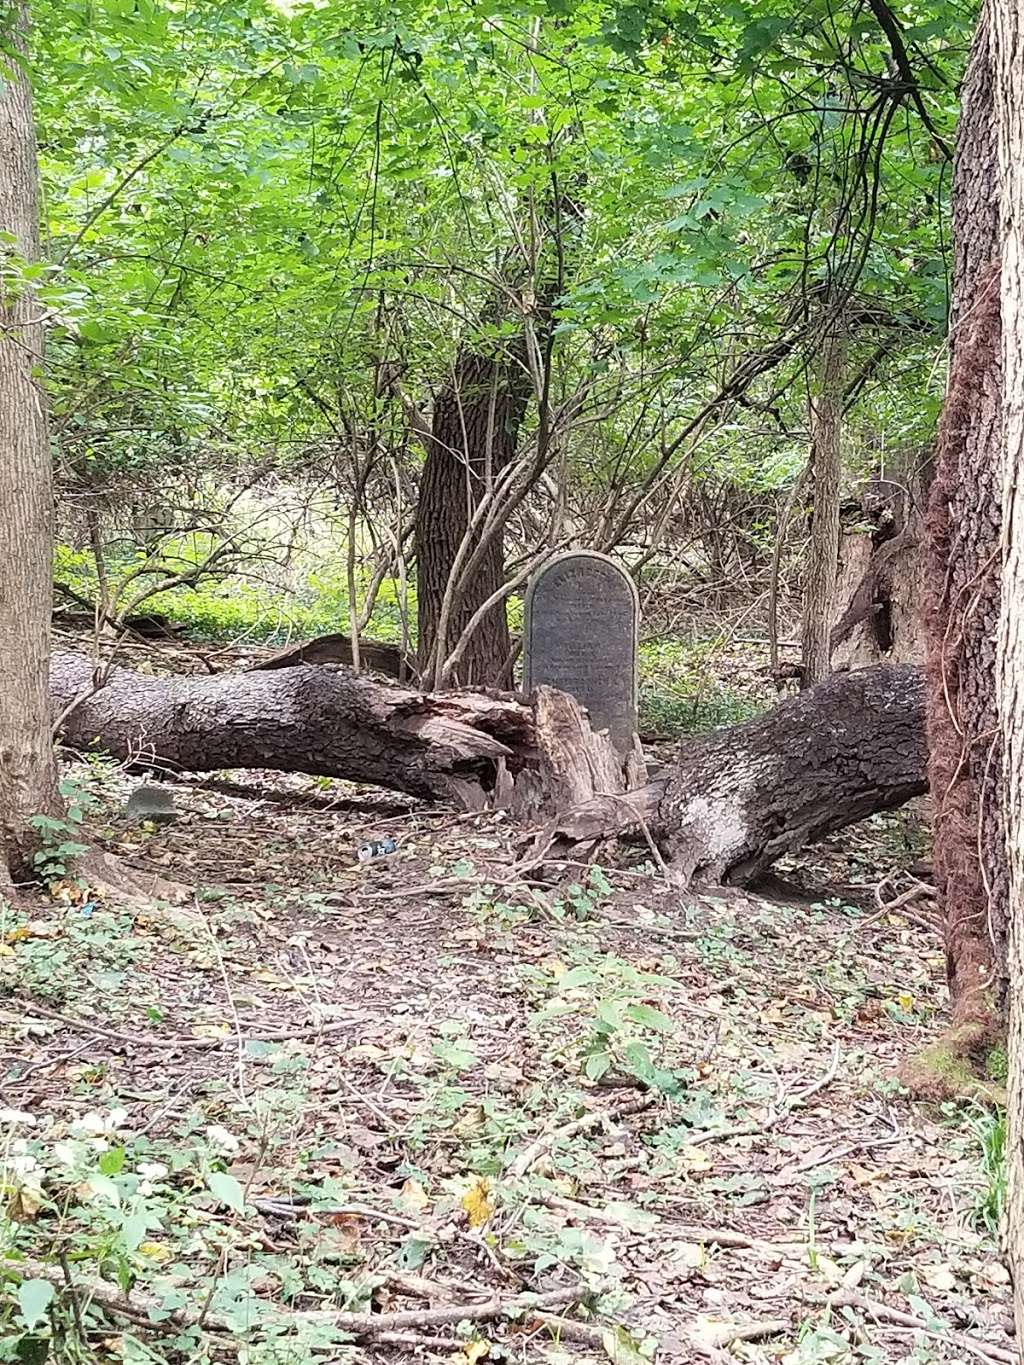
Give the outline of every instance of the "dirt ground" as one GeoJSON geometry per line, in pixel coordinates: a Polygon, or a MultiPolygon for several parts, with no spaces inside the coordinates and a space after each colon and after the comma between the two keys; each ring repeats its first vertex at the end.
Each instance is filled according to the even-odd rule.
{"type": "Polygon", "coordinates": [[[124,910],[75,900],[6,916],[0,959],[3,1251],[85,1287],[91,1276],[125,1298],[102,1307],[103,1292],[58,1295],[31,1332],[7,1291],[0,1333],[50,1350],[0,1359],[289,1362],[361,1360],[580,1361],[918,1362],[1014,1359],[1007,1277],[984,1217],[993,1195],[982,1152],[994,1120],[980,1104],[925,1105],[906,1096],[897,1069],[942,1029],[944,1002],[942,949],[923,900],[879,912],[871,886],[891,868],[890,898],[910,884],[896,870],[921,851],[912,816],[872,821],[794,869],[805,889],[679,897],[639,850],[598,871],[566,866],[545,884],[516,873],[513,834],[495,815],[468,817],[328,781],[232,773],[233,786],[178,784],[179,821],[161,829],[126,827],[119,813],[130,780],[97,764],[78,770],[98,798],[86,834],[134,866],[195,888],[177,909],[155,902],[124,910]],[[360,864],[359,843],[391,835],[398,851],[360,864]]]}

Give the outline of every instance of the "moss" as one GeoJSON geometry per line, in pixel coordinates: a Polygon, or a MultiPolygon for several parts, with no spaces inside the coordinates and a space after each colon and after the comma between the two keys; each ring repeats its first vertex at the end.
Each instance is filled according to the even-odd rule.
{"type": "Polygon", "coordinates": [[[981,1058],[978,1053],[978,1033],[975,1025],[967,1024],[948,1031],[935,1043],[906,1061],[900,1069],[900,1080],[917,1098],[932,1101],[958,1099],[972,1099],[987,1105],[1005,1104],[1005,1093],[1001,1082],[1005,1077],[1005,1048],[1001,1045],[988,1047],[981,1058]],[[989,1066],[989,1058],[1002,1051],[1004,1073],[998,1076],[989,1066]]]}
{"type": "Polygon", "coordinates": [[[990,1048],[985,1059],[985,1072],[994,1082],[1005,1083],[1008,1076],[1008,1061],[1006,1045],[1002,1042],[990,1048]]]}

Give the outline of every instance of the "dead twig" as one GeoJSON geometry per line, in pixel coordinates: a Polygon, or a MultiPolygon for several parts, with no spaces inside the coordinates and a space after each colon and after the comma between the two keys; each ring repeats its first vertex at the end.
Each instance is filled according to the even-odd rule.
{"type": "Polygon", "coordinates": [[[690,1344],[697,1353],[714,1359],[725,1348],[737,1342],[753,1341],[790,1332],[791,1324],[788,1319],[772,1319],[759,1322],[738,1324],[708,1324],[691,1330],[687,1335],[690,1344]]]}
{"type": "Polygon", "coordinates": [[[769,1132],[793,1113],[796,1109],[804,1107],[810,1099],[832,1082],[837,1074],[840,1055],[839,1047],[836,1043],[829,1067],[821,1078],[787,1100],[773,1113],[769,1113],[764,1120],[719,1130],[713,1130],[690,1137],[688,1146],[697,1146],[716,1141],[725,1141],[744,1136],[755,1136],[769,1132]]]}
{"type": "MultiPolygon", "coordinates": [[[[26,1004],[26,1011],[63,1024],[67,1027],[138,1047],[175,1049],[220,1047],[230,1044],[238,1045],[238,1036],[235,1032],[222,1038],[206,1038],[176,1037],[168,1039],[146,1034],[133,1034],[108,1028],[83,1019],[76,1019],[31,1001],[26,1004]]],[[[349,1021],[329,1022],[313,1022],[305,1026],[294,1026],[284,1029],[243,1034],[242,1042],[254,1041],[267,1042],[297,1040],[352,1028],[349,1021]]],[[[27,1021],[22,1017],[13,1022],[22,1027],[27,1021]]]]}
{"type": "Polygon", "coordinates": [[[643,1111],[652,1106],[655,1098],[651,1093],[631,1100],[615,1109],[595,1111],[542,1135],[520,1152],[507,1168],[507,1173],[514,1177],[522,1177],[557,1144],[609,1122],[613,1122],[643,1111]]]}
{"type": "Polygon", "coordinates": [[[865,1313],[879,1323],[885,1323],[922,1332],[935,1339],[957,1347],[983,1359],[995,1361],[1003,1365],[1020,1365],[1020,1357],[1017,1352],[1004,1349],[966,1334],[953,1331],[943,1332],[933,1328],[922,1318],[868,1298],[852,1290],[841,1289],[824,1297],[825,1306],[839,1308],[848,1307],[865,1313]]]}
{"type": "MultiPolygon", "coordinates": [[[[581,1302],[594,1292],[586,1286],[579,1284],[540,1293],[528,1293],[505,1299],[493,1297],[483,1302],[454,1304],[442,1307],[389,1313],[351,1312],[333,1309],[301,1311],[281,1310],[284,1321],[329,1323],[358,1338],[376,1338],[383,1332],[413,1330],[449,1325],[464,1321],[482,1321],[529,1314],[534,1311],[581,1302]]],[[[129,1296],[99,1277],[79,1275],[72,1283],[68,1282],[61,1267],[29,1259],[17,1260],[5,1257],[0,1266],[4,1273],[22,1278],[46,1279],[59,1290],[99,1305],[112,1314],[136,1320],[148,1318],[151,1312],[165,1312],[157,1299],[136,1289],[129,1296]]],[[[208,1332],[236,1333],[237,1323],[215,1314],[182,1308],[163,1316],[163,1321],[173,1328],[191,1327],[201,1323],[208,1332]]]]}

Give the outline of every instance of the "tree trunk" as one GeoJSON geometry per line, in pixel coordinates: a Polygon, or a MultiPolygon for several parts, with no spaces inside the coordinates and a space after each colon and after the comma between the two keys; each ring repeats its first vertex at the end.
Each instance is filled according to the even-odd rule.
{"type": "Polygon", "coordinates": [[[841,543],[837,605],[843,606],[829,636],[832,668],[860,668],[882,663],[924,663],[925,645],[921,604],[924,591],[922,546],[923,536],[923,508],[927,500],[927,485],[921,471],[896,469],[870,483],[858,504],[845,513],[841,543]]]}
{"type": "Polygon", "coordinates": [[[763,875],[776,859],[881,810],[894,808],[926,790],[926,753],[924,731],[924,685],[921,670],[909,666],[872,668],[834,675],[755,720],[687,742],[665,776],[636,793],[593,802],[559,816],[545,834],[549,846],[579,843],[646,825],[666,854],[676,884],[748,884],[763,875]]]}
{"type": "MultiPolygon", "coordinates": [[[[495,536],[470,581],[452,589],[446,614],[445,599],[462,550],[463,559],[476,548],[475,540],[466,541],[473,513],[501,470],[514,458],[521,424],[530,392],[530,378],[520,343],[505,355],[465,349],[458,355],[454,375],[436,399],[415,516],[417,579],[418,661],[421,675],[428,680],[459,638],[475,612],[504,582],[504,536],[495,536]]],[[[497,685],[511,648],[504,601],[499,601],[482,617],[462,658],[457,680],[461,685],[497,685]]]]}
{"type": "Polygon", "coordinates": [[[945,905],[946,939],[953,1026],[964,1047],[983,1043],[998,1021],[1005,993],[1005,933],[1008,896],[1003,827],[1000,812],[1001,760],[994,684],[999,602],[1001,451],[1001,388],[999,286],[997,258],[996,167],[990,8],[985,4],[963,88],[953,185],[954,259],[950,373],[938,438],[927,525],[928,721],[936,883],[945,905]]]}
{"type": "Polygon", "coordinates": [[[1002,487],[1002,511],[1005,530],[997,696],[1004,750],[1004,806],[1009,878],[1009,913],[1008,1168],[1005,1238],[1012,1276],[1018,1341],[1024,1340],[1024,23],[1017,3],[997,6],[994,13],[995,123],[997,130],[1002,209],[1001,307],[1002,329],[1004,473],[1002,487]]]}
{"type": "Polygon", "coordinates": [[[829,639],[835,598],[840,531],[841,442],[845,341],[840,318],[830,318],[821,341],[822,351],[818,391],[811,406],[813,501],[810,549],[805,583],[802,641],[802,686],[811,686],[823,680],[831,671],[829,639]]]}
{"type": "MultiPolygon", "coordinates": [[[[351,674],[301,664],[289,668],[229,675],[165,678],[114,669],[105,687],[76,706],[66,722],[65,740],[81,750],[99,745],[123,761],[184,771],[261,768],[312,773],[369,783],[427,798],[455,800],[470,809],[501,806],[528,820],[551,819],[533,850],[541,858],[551,847],[596,842],[645,825],[671,859],[679,882],[751,881],[778,857],[843,826],[918,795],[925,787],[922,674],[911,667],[868,669],[834,676],[755,721],[687,743],[662,779],[627,793],[623,765],[605,736],[593,734],[579,704],[564,694],[540,687],[529,705],[511,696],[464,693],[420,694],[351,674]]],[[[60,711],[91,685],[92,663],[81,655],[57,654],[52,667],[53,707],[60,711]]]]}
{"type": "MultiPolygon", "coordinates": [[[[52,592],[52,474],[41,378],[43,328],[37,320],[42,311],[29,290],[10,285],[0,302],[0,660],[0,890],[32,875],[32,857],[39,844],[31,817],[60,812],[50,727],[47,688],[52,592]]],[[[14,239],[11,248],[24,263],[34,263],[39,256],[37,158],[30,83],[23,65],[6,57],[0,96],[0,228],[14,239]]],[[[5,39],[20,54],[26,53],[27,6],[16,4],[6,12],[5,39]]]]}

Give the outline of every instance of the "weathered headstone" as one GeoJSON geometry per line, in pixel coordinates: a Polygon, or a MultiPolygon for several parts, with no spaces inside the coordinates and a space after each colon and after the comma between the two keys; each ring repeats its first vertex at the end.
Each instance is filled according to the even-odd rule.
{"type": "Polygon", "coordinates": [[[526,596],[524,644],[524,692],[544,683],[569,693],[587,708],[594,730],[606,729],[617,750],[625,756],[632,750],[637,723],[636,660],[639,606],[634,582],[616,562],[597,552],[571,551],[554,557],[532,579],[526,596]]]}

